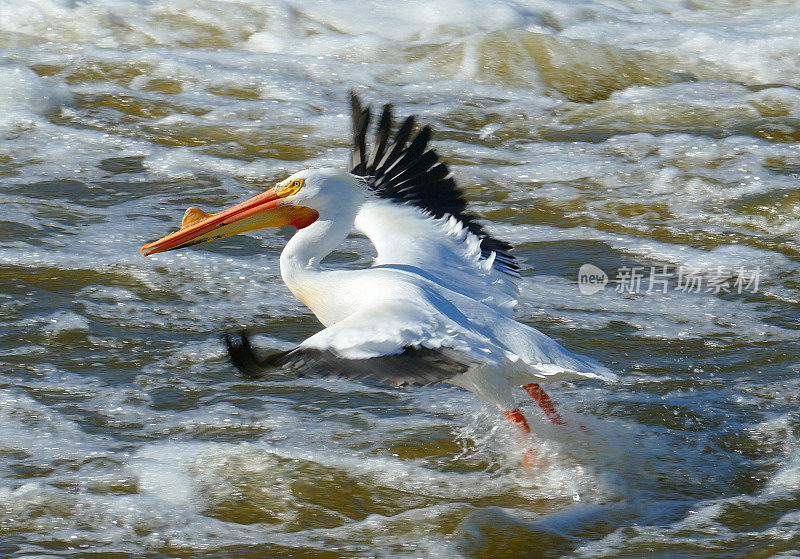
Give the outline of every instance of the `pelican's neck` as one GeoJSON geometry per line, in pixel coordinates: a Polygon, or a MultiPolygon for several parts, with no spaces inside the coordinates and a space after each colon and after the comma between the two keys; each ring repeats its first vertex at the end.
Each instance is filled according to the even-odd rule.
{"type": "Polygon", "coordinates": [[[327,326],[339,320],[348,314],[336,296],[340,292],[332,283],[331,272],[322,270],[320,266],[321,261],[343,241],[353,228],[356,207],[352,211],[339,213],[332,219],[319,219],[310,225],[301,229],[289,240],[280,257],[280,267],[283,280],[295,296],[314,312],[321,322],[327,326]]]}
{"type": "Polygon", "coordinates": [[[292,277],[297,275],[301,276],[306,272],[319,270],[319,265],[322,259],[335,249],[346,237],[352,228],[352,218],[347,224],[340,221],[318,220],[306,227],[298,230],[285,246],[280,259],[281,271],[285,281],[288,275],[292,277]]]}

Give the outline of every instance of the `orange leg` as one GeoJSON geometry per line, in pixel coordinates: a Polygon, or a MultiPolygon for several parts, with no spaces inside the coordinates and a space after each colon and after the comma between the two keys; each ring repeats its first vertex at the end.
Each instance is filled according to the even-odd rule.
{"type": "Polygon", "coordinates": [[[528,393],[528,395],[537,402],[551,422],[555,424],[563,425],[566,423],[562,417],[555,408],[550,398],[540,386],[538,383],[531,383],[521,387],[528,393]]]}
{"type": "MultiPolygon", "coordinates": [[[[505,411],[504,413],[507,418],[523,432],[527,434],[531,432],[529,425],[526,419],[519,409],[515,409],[511,411],[505,411]]],[[[536,458],[530,454],[530,450],[523,455],[523,461],[526,466],[532,466],[536,465],[536,458]]]]}
{"type": "Polygon", "coordinates": [[[520,429],[526,433],[531,433],[530,428],[528,423],[526,419],[519,409],[515,409],[511,411],[505,411],[504,413],[507,418],[520,429]]]}

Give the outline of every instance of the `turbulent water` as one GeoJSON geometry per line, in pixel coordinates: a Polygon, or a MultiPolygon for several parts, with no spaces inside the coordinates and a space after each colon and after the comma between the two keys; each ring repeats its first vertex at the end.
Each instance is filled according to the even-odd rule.
{"type": "MultiPolygon", "coordinates": [[[[800,6],[797,2],[760,0],[481,2],[434,0],[401,2],[5,0],[0,9],[0,557],[557,557],[790,557],[800,553],[800,303],[800,6]],[[434,126],[435,145],[491,232],[514,242],[523,277],[518,318],[618,372],[618,383],[581,382],[546,385],[568,425],[552,425],[521,390],[518,395],[534,433],[525,439],[494,409],[453,386],[396,389],[342,380],[297,379],[282,371],[259,383],[235,376],[220,343],[220,332],[250,328],[263,348],[285,349],[319,329],[316,319],[283,287],[277,257],[291,230],[266,230],[144,259],[139,246],[174,229],[188,205],[215,211],[257,193],[302,167],[343,166],[348,156],[350,87],[375,106],[385,102],[434,126]],[[596,266],[593,277],[577,275],[583,264],[596,266]],[[529,449],[536,463],[526,466],[520,458],[529,449]]],[[[374,255],[365,239],[352,236],[328,261],[344,269],[366,266],[374,255]]]]}

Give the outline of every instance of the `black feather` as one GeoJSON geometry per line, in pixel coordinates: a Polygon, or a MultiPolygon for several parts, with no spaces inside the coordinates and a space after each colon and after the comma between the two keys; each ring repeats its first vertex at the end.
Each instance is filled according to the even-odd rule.
{"type": "Polygon", "coordinates": [[[277,367],[290,351],[278,352],[261,359],[257,358],[246,332],[242,331],[236,336],[224,333],[223,337],[231,362],[245,377],[252,378],[260,378],[268,370],[277,367]]]}
{"type": "Polygon", "coordinates": [[[400,354],[379,356],[365,359],[349,359],[341,357],[331,350],[322,350],[299,347],[289,351],[274,353],[260,359],[254,350],[246,333],[241,331],[237,336],[224,335],[228,353],[233,364],[245,377],[254,379],[262,377],[268,372],[281,367],[302,375],[330,376],[354,379],[371,379],[397,386],[408,385],[425,385],[443,381],[465,372],[476,363],[452,350],[408,346],[400,354]]]}
{"type": "Polygon", "coordinates": [[[390,104],[384,105],[381,117],[379,121],[376,137],[375,146],[366,165],[366,174],[372,174],[385,154],[387,145],[391,131],[392,117],[392,108],[390,104]]]}
{"type": "Polygon", "coordinates": [[[494,268],[512,276],[518,276],[519,265],[509,251],[513,249],[509,243],[491,236],[477,220],[476,216],[466,211],[467,203],[451,175],[447,165],[440,161],[435,151],[428,148],[432,133],[430,126],[424,126],[406,146],[413,130],[415,121],[413,116],[407,117],[400,127],[392,142],[388,141],[391,129],[392,111],[391,105],[385,105],[379,121],[372,153],[368,155],[366,138],[370,117],[370,109],[362,107],[361,101],[355,93],[351,92],[353,135],[353,147],[351,173],[364,178],[368,188],[380,197],[392,199],[421,208],[437,218],[449,215],[460,221],[465,228],[480,239],[482,255],[486,258],[495,253],[494,268]]]}
{"type": "Polygon", "coordinates": [[[366,173],[366,132],[369,126],[370,114],[370,108],[362,109],[359,97],[351,92],[351,101],[353,137],[353,143],[352,166],[354,174],[359,174],[355,172],[366,173]]]}
{"type": "Polygon", "coordinates": [[[398,157],[402,154],[412,130],[415,120],[414,116],[409,116],[402,124],[394,140],[390,149],[377,165],[375,172],[377,174],[383,174],[388,166],[394,163],[398,157]]]}

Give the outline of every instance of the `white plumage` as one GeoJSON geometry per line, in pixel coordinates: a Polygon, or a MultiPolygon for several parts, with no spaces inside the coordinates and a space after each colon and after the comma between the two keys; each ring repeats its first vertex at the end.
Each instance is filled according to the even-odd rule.
{"type": "Polygon", "coordinates": [[[353,95],[354,135],[353,170],[315,169],[298,172],[266,192],[216,215],[189,208],[180,230],[142,248],[145,254],[178,248],[258,228],[292,224],[299,229],[280,254],[281,274],[288,288],[313,311],[325,328],[291,351],[257,358],[245,333],[239,338],[227,338],[229,351],[236,366],[250,377],[260,375],[279,365],[305,372],[384,380],[397,384],[445,381],[468,389],[504,410],[515,410],[512,389],[544,379],[587,378],[613,379],[612,372],[593,360],[572,353],[538,330],[513,320],[513,310],[518,298],[517,267],[507,245],[488,234],[465,209],[466,205],[447,168],[427,146],[431,130],[425,126],[407,146],[414,120],[408,117],[392,143],[388,140],[391,123],[391,107],[384,107],[372,154],[368,156],[364,143],[370,115],[353,95]],[[354,230],[367,235],[378,253],[372,267],[360,270],[328,269],[321,261],[354,230]]]}
{"type": "Polygon", "coordinates": [[[287,285],[328,327],[301,343],[299,347],[335,352],[340,358],[358,360],[402,353],[408,347],[448,350],[450,357],[456,354],[470,364],[468,372],[446,379],[507,410],[515,407],[511,388],[546,378],[559,379],[581,377],[612,378],[608,370],[591,359],[575,355],[539,331],[512,319],[517,287],[513,277],[492,268],[493,257],[482,258],[479,238],[465,230],[455,218],[434,218],[417,208],[382,199],[359,199],[364,188],[355,177],[338,169],[302,171],[286,180],[304,179],[307,187],[319,181],[319,190],[338,193],[335,199],[357,201],[355,216],[348,210],[325,212],[313,197],[299,193],[292,203],[311,206],[320,211],[320,219],[295,234],[281,254],[281,273],[287,285]],[[327,270],[318,264],[333,247],[338,246],[354,228],[367,236],[379,253],[372,267],[362,270],[327,270]]]}

